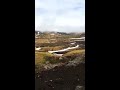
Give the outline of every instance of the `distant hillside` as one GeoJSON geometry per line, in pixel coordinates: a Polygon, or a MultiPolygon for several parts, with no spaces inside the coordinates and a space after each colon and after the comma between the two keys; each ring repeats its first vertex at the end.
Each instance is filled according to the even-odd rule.
{"type": "Polygon", "coordinates": [[[64,35],[68,35],[68,33],[62,32],[56,32],[59,34],[64,35]]]}
{"type": "Polygon", "coordinates": [[[35,30],[35,34],[38,34],[38,33],[39,32],[39,35],[41,33],[43,33],[39,31],[36,31],[35,30]]]}
{"type": "Polygon", "coordinates": [[[68,38],[76,38],[85,37],[85,32],[79,33],[73,32],[69,33],[63,32],[56,32],[52,31],[46,32],[48,31],[43,32],[39,31],[38,31],[36,29],[35,34],[37,37],[38,38],[61,38],[61,39],[65,38],[63,39],[68,38]],[[38,33],[38,32],[39,32],[39,36],[38,33]]]}
{"type": "Polygon", "coordinates": [[[83,33],[82,34],[81,32],[80,37],[85,37],[85,32],[83,33]]]}

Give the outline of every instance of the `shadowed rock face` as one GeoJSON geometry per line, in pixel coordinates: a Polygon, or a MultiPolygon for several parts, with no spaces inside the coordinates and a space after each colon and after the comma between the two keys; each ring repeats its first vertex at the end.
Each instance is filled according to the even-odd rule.
{"type": "Polygon", "coordinates": [[[76,65],[72,65],[72,64],[69,66],[66,65],[68,64],[61,66],[57,66],[54,68],[49,70],[43,71],[40,73],[35,75],[38,76],[35,80],[35,90],[84,90],[83,88],[85,85],[85,63],[80,62],[79,64],[77,63],[76,65]]]}

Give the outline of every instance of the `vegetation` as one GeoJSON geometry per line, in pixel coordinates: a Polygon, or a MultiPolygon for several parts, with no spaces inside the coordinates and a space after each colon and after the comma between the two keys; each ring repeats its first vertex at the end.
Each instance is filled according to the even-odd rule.
{"type": "Polygon", "coordinates": [[[43,64],[49,63],[53,64],[63,62],[69,61],[74,59],[79,56],[85,52],[85,50],[75,50],[70,52],[69,52],[62,56],[63,57],[57,56],[56,56],[47,52],[36,52],[35,55],[35,65],[38,65],[36,66],[43,64]]]}
{"type": "Polygon", "coordinates": [[[65,54],[64,56],[68,57],[67,56],[79,55],[85,52],[85,49],[81,50],[74,50],[65,54]]]}
{"type": "Polygon", "coordinates": [[[36,41],[34,42],[39,43],[49,43],[49,40],[47,39],[36,39],[36,41]]]}
{"type": "Polygon", "coordinates": [[[48,56],[53,56],[53,55],[47,52],[35,52],[35,65],[44,64],[46,63],[46,61],[45,57],[48,56]]]}
{"type": "Polygon", "coordinates": [[[47,52],[48,51],[52,51],[50,50],[54,51],[52,50],[58,50],[63,49],[63,46],[57,46],[53,47],[43,47],[42,50],[47,52]]]}
{"type": "MultiPolygon", "coordinates": [[[[40,31],[40,35],[38,35],[39,38],[35,39],[35,46],[37,47],[41,47],[41,50],[39,51],[35,51],[35,70],[37,69],[41,69],[45,66],[43,65],[53,64],[64,63],[70,61],[75,60],[75,58],[80,56],[81,55],[85,53],[85,50],[81,47],[77,49],[73,50],[71,50],[63,55],[64,56],[59,57],[61,56],[58,56],[48,53],[48,51],[60,50],[65,48],[73,46],[72,47],[74,46],[69,44],[71,43],[69,39],[70,38],[80,38],[78,37],[86,35],[84,33],[82,34],[71,33],[67,34],[68,33],[63,33],[57,32],[59,33],[55,33],[51,34],[53,33],[43,32],[45,33],[41,32],[40,31]]],[[[35,32],[36,36],[37,36],[37,32],[35,32]]]]}
{"type": "Polygon", "coordinates": [[[70,33],[63,33],[53,34],[52,32],[52,38],[51,35],[50,37],[51,33],[45,32],[46,33],[42,32],[41,31],[39,36],[37,32],[35,32],[36,36],[35,42],[35,46],[36,48],[40,47],[41,48],[38,52],[38,50],[35,51],[35,80],[36,82],[35,87],[37,87],[36,90],[39,89],[41,90],[46,89],[46,90],[50,89],[54,87],[55,90],[61,89],[62,90],[64,86],[65,88],[66,89],[71,89],[76,86],[77,85],[84,85],[84,76],[85,69],[84,71],[85,65],[85,51],[84,47],[85,43],[83,42],[79,42],[81,43],[74,41],[70,41],[69,37],[70,38],[80,38],[80,36],[84,36],[86,34],[70,33]],[[62,56],[58,56],[53,54],[48,53],[48,51],[60,50],[65,48],[72,47],[77,46],[75,45],[79,45],[79,48],[72,50],[74,49],[67,51],[69,52],[65,52],[62,56]],[[71,86],[73,87],[67,88],[65,87],[71,86]],[[62,85],[56,85],[57,83],[62,85]],[[75,44],[70,44],[73,43],[75,42],[75,44]],[[45,86],[47,85],[48,87],[45,86]],[[74,84],[75,86],[73,86],[74,84]],[[71,83],[68,83],[69,82],[71,83]]]}

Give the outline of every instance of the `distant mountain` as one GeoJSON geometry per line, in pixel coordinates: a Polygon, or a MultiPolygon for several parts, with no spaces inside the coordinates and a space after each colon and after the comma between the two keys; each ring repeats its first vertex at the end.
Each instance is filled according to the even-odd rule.
{"type": "Polygon", "coordinates": [[[67,35],[69,33],[61,32],[57,32],[58,34],[67,35]]]}
{"type": "Polygon", "coordinates": [[[63,32],[51,31],[41,31],[43,32],[36,30],[35,29],[35,34],[38,34],[39,31],[39,34],[47,34],[45,33],[50,34],[55,34],[68,35],[79,35],[81,37],[85,37],[85,32],[80,32],[82,33],[78,32],[80,33],[74,32],[63,32]]]}
{"type": "Polygon", "coordinates": [[[74,32],[78,33],[85,32],[85,26],[80,26],[76,27],[70,26],[48,26],[46,27],[43,26],[39,27],[38,31],[45,32],[52,32],[50,31],[57,32],[64,32],[69,33],[74,32]]]}
{"type": "Polygon", "coordinates": [[[82,34],[81,32],[80,37],[85,37],[85,32],[83,33],[82,34]]]}

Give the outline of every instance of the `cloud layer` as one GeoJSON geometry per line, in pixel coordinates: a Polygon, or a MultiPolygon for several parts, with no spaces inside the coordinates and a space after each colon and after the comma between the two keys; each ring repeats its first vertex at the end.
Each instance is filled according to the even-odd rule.
{"type": "MultiPolygon", "coordinates": [[[[69,30],[65,27],[69,27],[76,28],[79,29],[75,31],[77,31],[81,29],[80,27],[82,27],[82,29],[85,25],[85,0],[35,0],[35,29],[44,31],[45,30],[62,30],[66,32],[69,30]],[[62,29],[60,28],[61,26],[62,28],[62,29]],[[64,27],[66,28],[63,28],[64,27]]],[[[83,29],[82,30],[83,32],[83,29]]]]}

